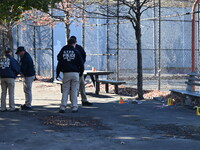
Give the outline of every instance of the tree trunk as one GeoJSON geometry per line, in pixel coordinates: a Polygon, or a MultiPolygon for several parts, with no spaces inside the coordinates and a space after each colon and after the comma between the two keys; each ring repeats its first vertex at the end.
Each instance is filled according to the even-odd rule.
{"type": "Polygon", "coordinates": [[[12,28],[10,28],[7,33],[8,44],[7,47],[9,47],[13,52],[13,47],[14,49],[13,45],[13,41],[12,28]]]}
{"type": "Polygon", "coordinates": [[[140,100],[144,99],[143,96],[143,74],[142,59],[142,55],[141,40],[141,30],[140,21],[140,17],[138,14],[137,19],[135,26],[135,34],[136,38],[137,54],[137,81],[138,95],[138,99],[140,100]]]}
{"type": "Polygon", "coordinates": [[[70,38],[70,34],[71,30],[70,29],[70,25],[69,24],[65,24],[65,28],[66,36],[66,45],[69,38],[70,38]]]}

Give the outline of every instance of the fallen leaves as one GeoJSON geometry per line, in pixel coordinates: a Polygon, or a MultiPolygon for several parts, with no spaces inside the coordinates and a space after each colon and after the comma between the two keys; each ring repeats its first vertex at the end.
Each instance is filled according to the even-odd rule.
{"type": "Polygon", "coordinates": [[[49,125],[65,127],[91,127],[102,126],[102,124],[97,120],[88,118],[84,118],[78,117],[80,118],[75,117],[71,118],[73,117],[57,116],[55,116],[51,115],[53,116],[48,116],[41,119],[42,121],[43,119],[44,125],[49,125]]]}
{"type": "Polygon", "coordinates": [[[144,93],[144,98],[149,99],[153,99],[155,97],[164,97],[170,94],[171,93],[166,91],[152,90],[154,91],[150,91],[145,94],[144,93]]]}

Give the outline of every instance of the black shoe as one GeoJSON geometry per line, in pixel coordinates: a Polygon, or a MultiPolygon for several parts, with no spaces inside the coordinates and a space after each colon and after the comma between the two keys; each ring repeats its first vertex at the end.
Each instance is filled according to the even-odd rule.
{"type": "Polygon", "coordinates": [[[72,113],[77,113],[78,112],[78,108],[77,110],[72,110],[72,113]]]}
{"type": "Polygon", "coordinates": [[[10,110],[10,112],[16,112],[20,110],[17,108],[13,109],[15,110],[10,110]]]}
{"type": "Polygon", "coordinates": [[[84,102],[82,102],[82,106],[92,106],[94,104],[87,101],[84,102]]]}
{"type": "Polygon", "coordinates": [[[7,109],[3,110],[0,111],[2,112],[7,112],[7,109]]]}
{"type": "Polygon", "coordinates": [[[21,105],[21,110],[32,110],[32,108],[27,106],[24,104],[25,105],[21,105]]]}
{"type": "Polygon", "coordinates": [[[65,110],[59,110],[59,113],[65,113],[65,110]]]}

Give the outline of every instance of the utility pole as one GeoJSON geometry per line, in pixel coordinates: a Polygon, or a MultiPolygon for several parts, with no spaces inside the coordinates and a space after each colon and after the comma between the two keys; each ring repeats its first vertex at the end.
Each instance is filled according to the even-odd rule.
{"type": "Polygon", "coordinates": [[[158,15],[159,20],[158,21],[158,90],[162,89],[161,88],[161,0],[159,0],[159,4],[158,15]]]}

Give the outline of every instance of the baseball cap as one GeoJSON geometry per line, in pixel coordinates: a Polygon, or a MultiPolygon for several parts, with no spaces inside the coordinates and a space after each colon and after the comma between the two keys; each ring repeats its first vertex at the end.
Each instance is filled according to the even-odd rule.
{"type": "Polygon", "coordinates": [[[14,54],[18,54],[20,52],[25,51],[25,48],[23,46],[19,46],[21,47],[18,47],[16,53],[14,54]]]}
{"type": "Polygon", "coordinates": [[[77,40],[76,36],[71,36],[70,39],[74,39],[77,43],[77,40]]]}

